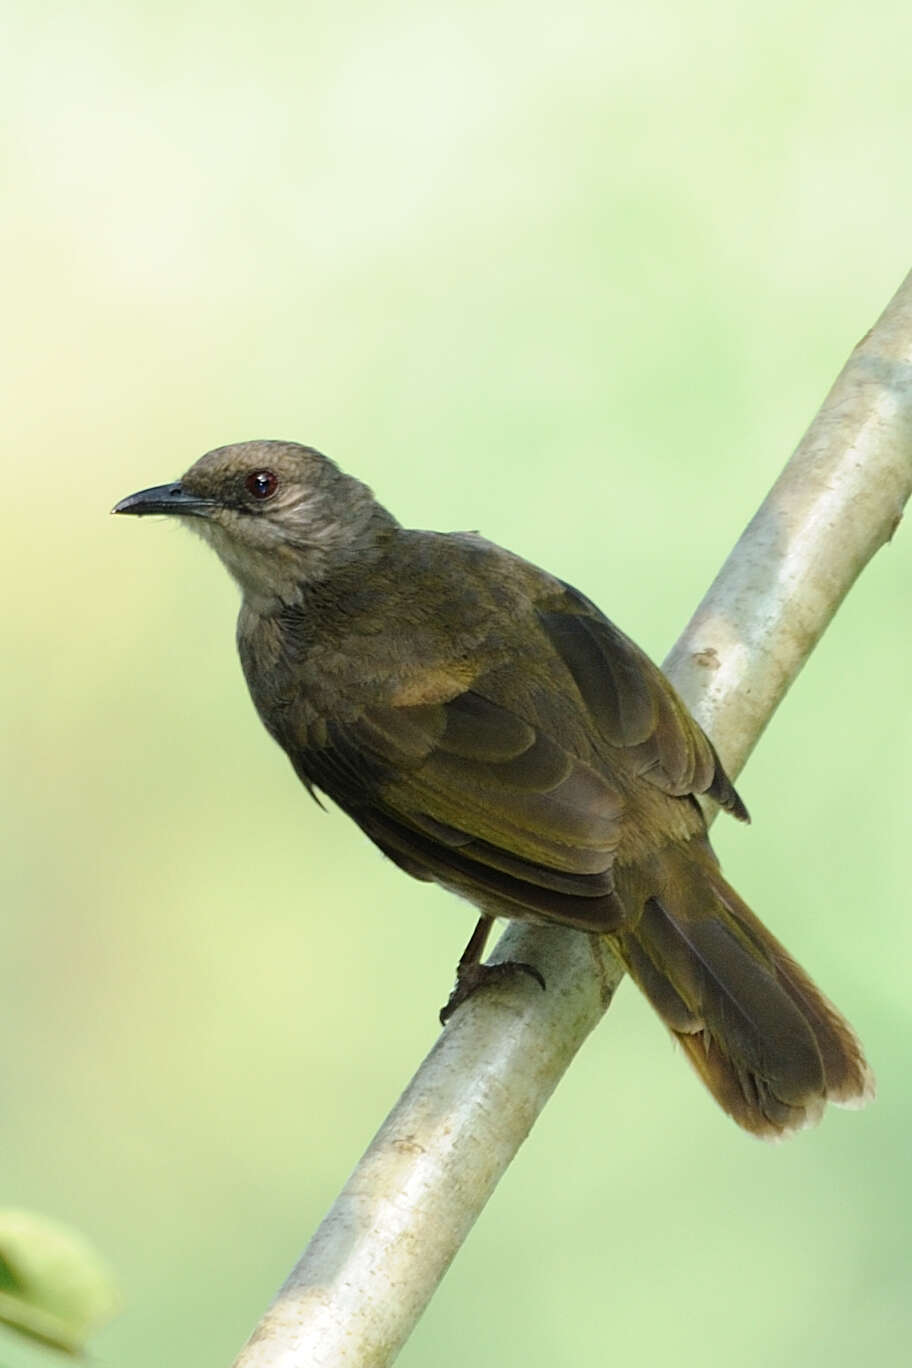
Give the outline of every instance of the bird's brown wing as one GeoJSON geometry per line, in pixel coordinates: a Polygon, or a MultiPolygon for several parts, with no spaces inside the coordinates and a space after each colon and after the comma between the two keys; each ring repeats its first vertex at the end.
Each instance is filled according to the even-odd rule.
{"type": "MultiPolygon", "coordinates": [[[[411,873],[448,883],[466,893],[591,930],[612,931],[619,920],[611,867],[626,823],[638,821],[638,789],[657,788],[674,797],[706,792],[737,813],[743,812],[710,744],[660,671],[583,597],[565,589],[523,626],[538,637],[525,674],[522,660],[513,659],[477,675],[469,687],[437,702],[369,707],[347,720],[326,719],[317,744],[298,751],[296,762],[303,775],[345,808],[385,852],[411,873]]],[[[412,675],[411,697],[423,692],[412,675]]]]}
{"type": "Polygon", "coordinates": [[[544,606],[537,617],[558,655],[571,674],[583,704],[599,737],[619,752],[619,763],[671,796],[706,795],[742,821],[749,815],[723,768],[714,747],[665,676],[640,648],[613,624],[586,597],[567,585],[557,604],[544,606]]]}
{"type": "Polygon", "coordinates": [[[624,804],[609,778],[514,713],[469,688],[446,702],[403,707],[372,707],[348,722],[330,721],[325,726],[326,744],[299,756],[308,778],[347,810],[381,848],[410,873],[447,883],[470,897],[514,906],[517,917],[526,912],[593,930],[611,930],[617,921],[611,870],[624,804]]]}

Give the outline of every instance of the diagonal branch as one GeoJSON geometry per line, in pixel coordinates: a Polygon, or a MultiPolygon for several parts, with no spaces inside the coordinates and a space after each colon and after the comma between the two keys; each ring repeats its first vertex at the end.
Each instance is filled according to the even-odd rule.
{"type": "MultiPolygon", "coordinates": [[[[607,1008],[622,971],[600,941],[577,933],[513,924],[492,957],[531,961],[543,969],[548,992],[523,979],[473,998],[447,1027],[366,1152],[308,1247],[235,1363],[234,1368],[381,1368],[393,1361],[502,1175],[582,1042],[607,1008]]],[[[737,773],[858,574],[894,532],[912,488],[912,273],[875,326],[856,347],[800,446],[737,544],[665,664],[666,671],[714,740],[730,773],[737,773]]]]}

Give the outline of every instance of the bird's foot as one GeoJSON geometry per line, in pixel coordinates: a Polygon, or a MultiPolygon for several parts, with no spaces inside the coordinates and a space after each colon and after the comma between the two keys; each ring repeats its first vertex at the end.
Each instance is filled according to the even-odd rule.
{"type": "Polygon", "coordinates": [[[457,970],[456,983],[447,1002],[439,1014],[440,1023],[444,1026],[454,1012],[481,987],[486,984],[503,982],[514,977],[518,972],[527,975],[534,979],[544,991],[546,987],[545,980],[539,970],[529,963],[517,961],[503,961],[492,964],[478,963],[461,963],[457,970]]]}

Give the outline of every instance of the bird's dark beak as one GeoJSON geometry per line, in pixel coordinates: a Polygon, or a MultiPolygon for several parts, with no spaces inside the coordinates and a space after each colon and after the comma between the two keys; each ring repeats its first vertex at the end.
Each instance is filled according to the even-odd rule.
{"type": "Polygon", "coordinates": [[[169,514],[207,516],[217,506],[215,501],[202,498],[185,490],[180,483],[177,482],[145,489],[128,496],[116,504],[112,511],[116,514],[129,514],[141,516],[151,514],[169,514]]]}

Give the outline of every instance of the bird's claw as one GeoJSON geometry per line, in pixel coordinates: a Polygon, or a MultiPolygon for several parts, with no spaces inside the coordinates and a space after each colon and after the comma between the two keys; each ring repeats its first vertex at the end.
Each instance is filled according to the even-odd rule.
{"type": "Polygon", "coordinates": [[[444,1026],[454,1012],[481,987],[487,984],[506,981],[519,973],[531,976],[544,991],[546,987],[545,978],[536,967],[526,962],[514,961],[501,961],[493,964],[473,963],[458,966],[455,986],[439,1015],[440,1023],[444,1026]]]}

